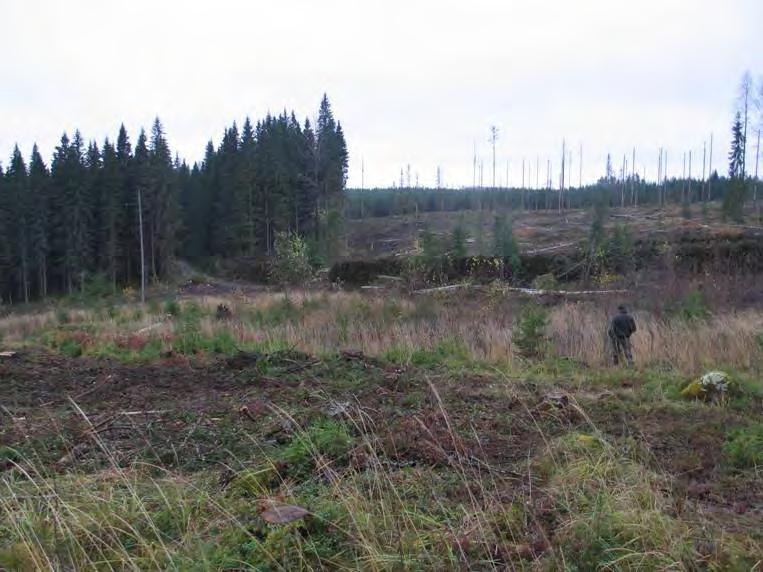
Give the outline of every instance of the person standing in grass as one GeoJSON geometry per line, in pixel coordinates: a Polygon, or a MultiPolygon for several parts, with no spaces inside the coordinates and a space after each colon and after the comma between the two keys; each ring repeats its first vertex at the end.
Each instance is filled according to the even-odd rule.
{"type": "Polygon", "coordinates": [[[621,304],[618,308],[618,314],[612,318],[609,326],[608,335],[612,344],[614,366],[620,364],[620,359],[624,356],[629,367],[634,366],[630,339],[631,335],[636,332],[637,328],[634,318],[628,312],[627,307],[621,304]]]}

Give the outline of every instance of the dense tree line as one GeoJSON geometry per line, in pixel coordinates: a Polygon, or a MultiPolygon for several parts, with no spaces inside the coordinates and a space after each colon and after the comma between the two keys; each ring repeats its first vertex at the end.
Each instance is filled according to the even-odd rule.
{"type": "Polygon", "coordinates": [[[142,130],[133,145],[123,125],[115,141],[86,142],[80,132],[62,136],[48,167],[35,144],[28,162],[16,146],[6,168],[0,165],[0,301],[26,301],[57,292],[75,292],[96,276],[108,281],[113,289],[139,281],[141,270],[141,233],[143,237],[145,270],[149,279],[158,279],[168,275],[173,257],[248,256],[270,255],[278,232],[295,233],[307,237],[315,252],[331,258],[347,173],[348,155],[341,124],[334,119],[328,97],[323,97],[315,130],[307,120],[301,125],[293,112],[267,117],[254,124],[247,117],[240,131],[235,124],[226,130],[218,147],[209,141],[203,162],[190,166],[173,155],[158,117],[148,134],[142,130]]]}

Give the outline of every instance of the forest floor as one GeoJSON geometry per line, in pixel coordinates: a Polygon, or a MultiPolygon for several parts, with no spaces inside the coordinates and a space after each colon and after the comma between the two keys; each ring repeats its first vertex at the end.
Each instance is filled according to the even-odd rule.
{"type": "Polygon", "coordinates": [[[621,369],[608,366],[593,327],[573,340],[566,339],[570,322],[583,331],[605,318],[592,303],[550,307],[544,345],[534,357],[522,356],[511,339],[522,319],[521,308],[462,297],[403,300],[343,293],[232,293],[215,286],[213,298],[182,290],[162,307],[130,303],[92,308],[69,306],[0,318],[4,357],[0,357],[0,512],[0,567],[5,569],[350,570],[594,570],[749,570],[763,567],[763,314],[753,309],[697,318],[641,313],[642,337],[636,345],[637,368],[621,369]],[[733,384],[718,400],[684,397],[681,390],[714,364],[730,373],[733,384]],[[214,309],[224,302],[233,315],[217,321],[214,309]],[[469,337],[478,322],[483,333],[469,337]],[[691,333],[680,331],[693,318],[691,333]]]}

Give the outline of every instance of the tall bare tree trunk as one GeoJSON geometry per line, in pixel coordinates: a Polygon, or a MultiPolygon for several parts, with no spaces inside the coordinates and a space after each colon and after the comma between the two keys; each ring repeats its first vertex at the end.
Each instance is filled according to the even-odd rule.
{"type": "Polygon", "coordinates": [[[656,182],[657,186],[658,200],[659,205],[662,206],[662,195],[661,191],[662,173],[662,147],[660,147],[659,151],[657,171],[657,178],[656,182]]]}
{"type": "Polygon", "coordinates": [[[753,203],[757,213],[758,207],[757,191],[758,181],[758,174],[759,162],[760,150],[761,128],[758,128],[757,138],[755,170],[753,192],[753,203]]]}
{"type": "Polygon", "coordinates": [[[692,152],[693,151],[689,150],[688,174],[687,202],[692,203],[692,152]]]}
{"type": "Polygon", "coordinates": [[[709,157],[708,170],[708,174],[707,195],[709,201],[711,197],[712,171],[713,144],[713,135],[711,132],[710,141],[709,157]]]}
{"type": "Polygon", "coordinates": [[[668,168],[668,153],[666,148],[664,152],[663,175],[663,203],[667,202],[666,201],[667,184],[668,178],[667,170],[668,168]]]}
{"type": "Polygon", "coordinates": [[[621,208],[624,208],[625,204],[625,188],[626,166],[626,158],[624,154],[623,158],[623,162],[621,170],[621,208]]]}
{"type": "Polygon", "coordinates": [[[476,147],[476,143],[473,143],[473,178],[472,189],[476,188],[476,174],[477,164],[476,147]]]}
{"type": "Polygon", "coordinates": [[[702,182],[701,193],[702,197],[701,198],[703,202],[706,202],[706,185],[707,181],[706,176],[706,142],[703,142],[703,152],[702,175],[702,182]]]}
{"type": "Polygon", "coordinates": [[[634,207],[638,205],[637,193],[637,189],[635,185],[635,176],[636,170],[635,163],[636,151],[635,146],[633,147],[632,164],[631,191],[633,200],[634,207]]]}
{"type": "Polygon", "coordinates": [[[565,178],[566,149],[566,142],[563,138],[562,147],[561,170],[560,177],[559,198],[558,211],[560,215],[563,207],[563,201],[565,178]]]}
{"type": "Polygon", "coordinates": [[[145,274],[145,261],[144,238],[143,227],[142,204],[142,190],[138,187],[138,210],[139,230],[140,244],[141,290],[141,302],[145,304],[145,289],[146,285],[145,274]]]}
{"type": "Polygon", "coordinates": [[[498,135],[498,128],[494,125],[490,127],[491,136],[492,152],[493,156],[492,173],[492,188],[495,189],[496,187],[496,143],[498,135]]]}

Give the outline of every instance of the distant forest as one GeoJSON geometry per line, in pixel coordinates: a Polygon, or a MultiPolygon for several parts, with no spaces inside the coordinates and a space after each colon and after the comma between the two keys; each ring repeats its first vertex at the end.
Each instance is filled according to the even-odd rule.
{"type": "Polygon", "coordinates": [[[147,279],[159,279],[167,275],[175,255],[197,260],[206,257],[269,256],[278,232],[297,233],[307,238],[315,251],[329,257],[337,239],[341,205],[347,176],[348,152],[341,124],[334,118],[327,96],[323,96],[315,128],[306,120],[301,125],[293,112],[267,117],[254,124],[247,118],[240,130],[235,124],[226,130],[218,147],[209,141],[203,162],[190,166],[172,154],[158,117],[147,135],[142,129],[133,146],[123,125],[115,141],[87,142],[79,131],[63,136],[48,167],[35,144],[28,165],[17,146],[6,169],[0,168],[0,302],[26,301],[58,292],[75,292],[95,277],[110,283],[113,289],[140,281],[142,234],[147,279]]]}
{"type": "Polygon", "coordinates": [[[624,181],[611,178],[602,177],[597,183],[579,188],[565,189],[561,194],[558,189],[484,188],[420,188],[348,189],[345,194],[346,202],[344,210],[347,216],[353,219],[413,214],[422,212],[476,210],[563,210],[571,208],[590,208],[602,202],[614,207],[647,205],[656,206],[667,204],[690,204],[722,199],[731,180],[714,172],[706,182],[686,178],[670,179],[660,184],[645,181],[637,175],[624,181]]]}
{"type": "MultiPolygon", "coordinates": [[[[657,206],[672,204],[688,206],[698,203],[724,199],[734,179],[719,175],[715,170],[706,181],[686,178],[671,178],[660,183],[645,180],[637,175],[624,180],[605,176],[593,184],[577,188],[569,188],[560,193],[559,189],[490,188],[426,188],[406,187],[371,189],[348,189],[345,195],[345,213],[347,217],[355,219],[401,215],[440,211],[451,212],[471,210],[559,210],[589,208],[603,202],[612,207],[626,206],[657,206]]],[[[757,197],[758,180],[748,178],[745,198],[757,197]]]]}

